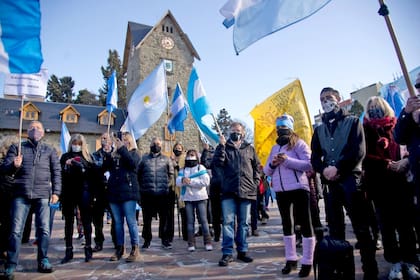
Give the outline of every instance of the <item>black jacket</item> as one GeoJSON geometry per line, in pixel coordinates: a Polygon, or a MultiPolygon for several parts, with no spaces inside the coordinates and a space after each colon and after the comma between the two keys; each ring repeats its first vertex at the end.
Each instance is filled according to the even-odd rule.
{"type": "Polygon", "coordinates": [[[80,198],[83,191],[92,192],[92,163],[87,161],[83,156],[81,152],[76,153],[71,151],[63,154],[60,159],[60,161],[62,172],[62,193],[61,200],[72,200],[76,198],[80,198]],[[66,165],[66,161],[76,157],[80,157],[80,162],[72,161],[72,165],[66,165]]]}
{"type": "Polygon", "coordinates": [[[9,175],[14,175],[14,195],[17,197],[23,197],[29,199],[50,198],[53,193],[60,197],[61,191],[61,170],[57,153],[52,147],[44,143],[40,142],[36,145],[28,139],[27,141],[22,143],[21,146],[23,159],[21,167],[15,168],[14,163],[14,159],[18,154],[18,145],[12,145],[8,151],[2,167],[3,172],[9,175]]]}
{"type": "Polygon", "coordinates": [[[139,167],[138,174],[138,178],[140,185],[140,193],[144,193],[157,195],[161,195],[169,193],[169,188],[172,183],[174,179],[174,169],[172,160],[168,157],[160,153],[155,155],[155,154],[150,153],[143,156],[139,167]]]}
{"type": "Polygon", "coordinates": [[[244,199],[256,200],[257,188],[260,178],[258,170],[260,163],[255,151],[254,147],[245,141],[241,145],[238,150],[229,139],[225,145],[217,145],[213,159],[214,167],[219,168],[221,181],[221,188],[222,198],[237,197],[244,199]]]}

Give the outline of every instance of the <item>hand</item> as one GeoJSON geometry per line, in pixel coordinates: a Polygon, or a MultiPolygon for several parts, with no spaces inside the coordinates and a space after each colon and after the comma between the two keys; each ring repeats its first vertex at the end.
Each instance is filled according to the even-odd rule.
{"type": "Polygon", "coordinates": [[[323,171],[323,175],[327,180],[332,181],[336,181],[339,177],[337,168],[334,166],[327,166],[323,171]]]}
{"type": "Polygon", "coordinates": [[[399,173],[401,173],[406,172],[409,168],[409,163],[408,158],[405,158],[398,161],[390,161],[388,165],[388,168],[393,171],[399,173]]]}
{"type": "Polygon", "coordinates": [[[224,146],[226,144],[226,140],[223,134],[222,133],[219,137],[219,143],[224,146]]]}
{"type": "Polygon", "coordinates": [[[21,167],[23,159],[23,156],[21,155],[19,155],[15,157],[14,160],[14,166],[17,168],[21,167]]]}
{"type": "Polygon", "coordinates": [[[122,147],[123,146],[124,146],[123,140],[122,142],[119,138],[114,138],[114,142],[117,148],[118,149],[122,147]]]}
{"type": "Polygon", "coordinates": [[[420,98],[417,96],[413,96],[408,98],[406,105],[404,109],[405,112],[408,113],[408,114],[420,109],[420,98]]]}
{"type": "Polygon", "coordinates": [[[66,160],[65,164],[68,165],[72,165],[73,158],[71,159],[66,160]]]}
{"type": "Polygon", "coordinates": [[[52,194],[50,201],[51,204],[56,204],[58,202],[59,198],[56,194],[52,194]]]}
{"type": "Polygon", "coordinates": [[[189,185],[191,183],[191,179],[186,177],[183,177],[182,179],[182,183],[185,185],[189,185]]]}

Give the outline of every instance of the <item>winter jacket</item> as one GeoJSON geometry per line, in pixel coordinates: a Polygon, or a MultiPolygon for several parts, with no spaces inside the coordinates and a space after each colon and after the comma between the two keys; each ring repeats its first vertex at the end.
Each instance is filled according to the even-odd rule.
{"type": "Polygon", "coordinates": [[[281,192],[299,189],[303,189],[309,192],[309,187],[308,178],[305,172],[311,170],[310,156],[311,154],[309,147],[302,139],[299,139],[294,147],[289,150],[287,145],[281,146],[277,144],[272,148],[265,166],[263,170],[266,175],[272,177],[272,187],[275,192],[281,192]],[[276,166],[271,166],[272,159],[279,153],[284,153],[288,157],[283,163],[276,166]]]}
{"type": "Polygon", "coordinates": [[[174,176],[174,169],[172,160],[168,157],[160,153],[158,154],[149,153],[149,154],[143,156],[138,170],[138,179],[140,186],[140,193],[145,193],[155,195],[163,195],[169,193],[169,187],[173,184],[174,176]]]}
{"type": "Polygon", "coordinates": [[[208,193],[206,189],[210,182],[210,177],[206,169],[203,165],[200,164],[193,167],[186,167],[183,169],[181,169],[176,179],[176,186],[181,188],[181,199],[184,201],[197,201],[204,200],[208,199],[208,193]],[[183,185],[182,181],[183,177],[192,179],[189,185],[183,185]]]}
{"type": "Polygon", "coordinates": [[[68,200],[72,201],[76,198],[80,198],[83,191],[87,191],[92,192],[91,187],[92,177],[92,163],[88,162],[83,156],[81,152],[76,153],[71,151],[63,154],[60,159],[60,161],[62,172],[62,193],[61,200],[68,200]],[[65,161],[76,157],[80,157],[80,161],[72,160],[72,165],[67,165],[65,161]]]}
{"type": "Polygon", "coordinates": [[[258,167],[260,163],[255,151],[254,147],[245,141],[242,142],[240,148],[236,148],[232,141],[228,140],[225,145],[218,144],[213,159],[213,161],[215,168],[220,168],[221,188],[222,199],[224,198],[237,197],[244,199],[256,200],[257,190],[260,178],[259,176],[258,167]]]}
{"type": "Polygon", "coordinates": [[[40,142],[36,145],[29,139],[21,144],[22,153],[23,159],[22,164],[18,169],[14,165],[14,159],[18,154],[18,145],[12,145],[8,151],[2,167],[3,171],[9,175],[14,175],[14,193],[15,197],[23,197],[29,199],[38,199],[40,198],[49,199],[53,193],[59,197],[61,193],[61,170],[58,156],[55,150],[50,146],[44,143],[40,142]]]}
{"type": "Polygon", "coordinates": [[[127,201],[140,201],[139,184],[137,178],[137,172],[140,161],[140,157],[136,149],[128,151],[127,147],[123,146],[117,149],[116,154],[111,157],[106,157],[104,161],[104,168],[110,172],[107,188],[107,198],[110,203],[119,203],[127,201]]]}

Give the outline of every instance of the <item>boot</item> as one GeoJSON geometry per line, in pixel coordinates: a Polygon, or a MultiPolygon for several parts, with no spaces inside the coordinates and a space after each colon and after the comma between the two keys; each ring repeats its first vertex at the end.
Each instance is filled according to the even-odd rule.
{"type": "Polygon", "coordinates": [[[73,247],[67,247],[65,253],[65,257],[61,260],[61,264],[63,264],[69,262],[72,258],[73,260],[73,247]]]}
{"type": "Polygon", "coordinates": [[[128,262],[132,262],[137,261],[140,255],[139,251],[139,247],[138,245],[134,245],[133,247],[132,245],[132,249],[130,253],[130,254],[126,260],[128,262]]]}
{"type": "Polygon", "coordinates": [[[116,248],[116,250],[113,256],[111,256],[110,261],[115,261],[120,260],[124,253],[124,246],[122,245],[117,245],[116,248]]]}
{"type": "Polygon", "coordinates": [[[92,260],[93,256],[93,251],[91,247],[89,246],[90,247],[86,247],[84,248],[85,258],[85,262],[88,262],[92,260]]]}
{"type": "Polygon", "coordinates": [[[311,271],[312,267],[312,265],[302,264],[301,269],[299,272],[298,276],[301,278],[308,277],[311,271]]]}
{"type": "Polygon", "coordinates": [[[282,271],[283,274],[289,274],[293,269],[294,271],[297,267],[297,261],[298,257],[296,253],[296,236],[294,235],[290,235],[288,236],[284,236],[285,252],[286,264],[282,271]]]}

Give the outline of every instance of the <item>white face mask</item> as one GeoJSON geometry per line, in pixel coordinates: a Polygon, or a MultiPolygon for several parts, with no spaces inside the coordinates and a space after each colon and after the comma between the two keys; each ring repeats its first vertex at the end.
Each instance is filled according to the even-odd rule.
{"type": "Polygon", "coordinates": [[[329,100],[324,100],[326,101],[322,102],[322,108],[325,113],[328,113],[338,108],[339,106],[338,107],[338,103],[337,101],[329,100]]]}
{"type": "Polygon", "coordinates": [[[82,146],[76,145],[72,145],[72,151],[78,153],[76,152],[80,152],[82,148],[80,147],[82,146]]]}
{"type": "Polygon", "coordinates": [[[197,160],[197,158],[193,156],[189,156],[184,159],[186,160],[197,160]]]}

